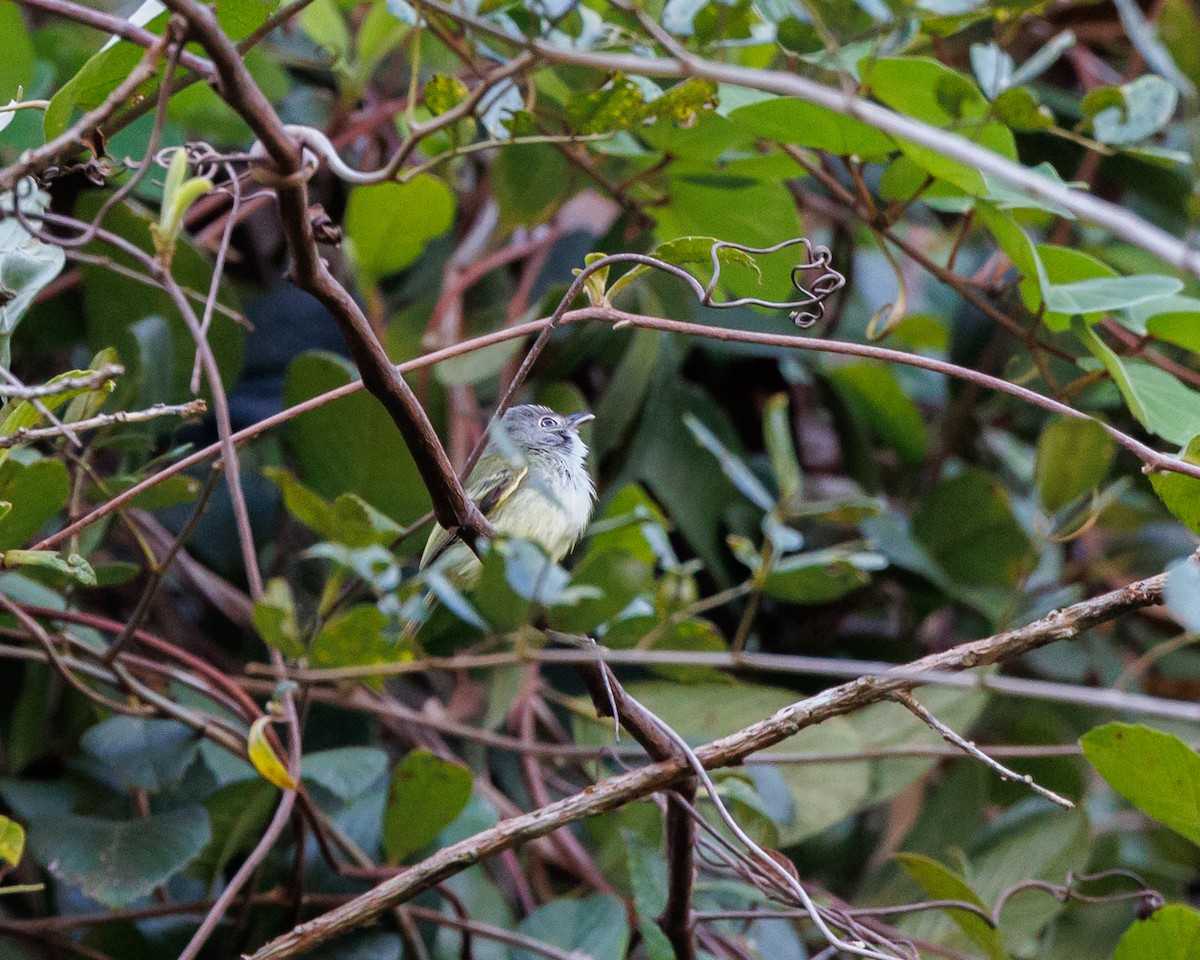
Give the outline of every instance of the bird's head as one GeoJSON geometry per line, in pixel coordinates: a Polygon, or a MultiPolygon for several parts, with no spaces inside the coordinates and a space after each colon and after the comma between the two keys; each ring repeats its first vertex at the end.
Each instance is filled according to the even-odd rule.
{"type": "Polygon", "coordinates": [[[582,461],[588,449],[579,435],[579,427],[595,418],[592,413],[560,414],[543,405],[524,404],[513,407],[506,411],[501,421],[505,434],[522,453],[530,455],[554,456],[582,461]]]}

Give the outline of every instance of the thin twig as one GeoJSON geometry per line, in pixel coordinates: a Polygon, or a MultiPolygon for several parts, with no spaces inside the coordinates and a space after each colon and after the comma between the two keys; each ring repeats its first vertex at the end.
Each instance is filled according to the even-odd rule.
{"type": "Polygon", "coordinates": [[[897,691],[892,697],[947,741],[955,745],[997,772],[1003,780],[1011,780],[1022,783],[1041,796],[1066,809],[1074,809],[1075,803],[1036,783],[1029,774],[1021,775],[1004,766],[981,750],[976,744],[965,739],[937,718],[921,704],[907,691],[897,691]]]}
{"type": "MultiPolygon", "coordinates": [[[[208,410],[205,401],[198,399],[175,405],[159,403],[147,409],[99,414],[93,417],[69,423],[70,431],[87,431],[119,424],[132,424],[146,422],[165,417],[189,418],[202,415],[208,410]]],[[[59,426],[39,427],[21,427],[11,435],[0,436],[0,450],[20,445],[63,436],[69,426],[64,424],[59,426]]]]}

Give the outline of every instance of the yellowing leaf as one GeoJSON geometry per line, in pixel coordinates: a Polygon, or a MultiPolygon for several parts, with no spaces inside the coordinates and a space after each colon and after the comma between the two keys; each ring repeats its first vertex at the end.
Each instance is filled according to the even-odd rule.
{"type": "Polygon", "coordinates": [[[247,742],[249,760],[262,777],[280,788],[292,790],[296,789],[298,784],[278,756],[266,737],[266,729],[273,719],[269,716],[262,716],[253,723],[249,732],[247,742]]]}
{"type": "Polygon", "coordinates": [[[19,865],[25,847],[25,830],[21,825],[6,817],[0,815],[0,859],[15,867],[19,865]]]}

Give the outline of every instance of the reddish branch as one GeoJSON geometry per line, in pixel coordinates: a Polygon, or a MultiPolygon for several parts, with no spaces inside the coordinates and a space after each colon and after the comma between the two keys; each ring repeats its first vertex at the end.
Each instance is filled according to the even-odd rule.
{"type": "Polygon", "coordinates": [[[384,405],[406,442],[429,492],[438,521],[447,529],[457,529],[468,542],[491,533],[490,525],[466,494],[422,406],[386,354],[361,309],[346,289],[334,278],[318,251],[309,210],[307,179],[312,172],[299,147],[287,133],[275,110],[248,72],[235,45],[224,35],[212,11],[189,0],[167,0],[167,6],[186,20],[193,34],[212,58],[225,101],[239,113],[258,138],[271,163],[258,169],[259,178],[275,189],[292,260],[292,276],[298,286],[316,296],[332,314],[362,375],[364,386],[384,405]]]}

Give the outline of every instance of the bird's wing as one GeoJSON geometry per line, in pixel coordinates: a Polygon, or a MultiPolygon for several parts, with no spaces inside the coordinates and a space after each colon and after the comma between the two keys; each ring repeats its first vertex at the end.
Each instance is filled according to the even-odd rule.
{"type": "MultiPolygon", "coordinates": [[[[506,477],[491,478],[477,484],[470,484],[466,491],[468,497],[475,502],[484,517],[491,517],[495,511],[517,488],[529,472],[526,466],[506,477]]],[[[457,534],[451,534],[439,525],[435,525],[422,556],[420,567],[424,569],[432,564],[454,544],[461,540],[457,534]]]]}

